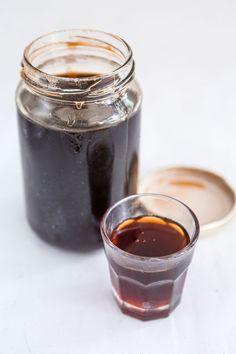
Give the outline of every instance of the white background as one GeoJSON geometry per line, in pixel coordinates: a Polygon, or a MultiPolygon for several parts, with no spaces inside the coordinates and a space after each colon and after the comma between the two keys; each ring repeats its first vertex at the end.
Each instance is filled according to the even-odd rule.
{"type": "Polygon", "coordinates": [[[182,303],[169,318],[157,321],[141,322],[121,314],[111,295],[106,261],[102,250],[89,254],[76,254],[59,251],[37,239],[25,221],[22,184],[14,101],[14,92],[18,79],[19,67],[23,48],[30,41],[43,33],[58,29],[78,27],[96,28],[116,33],[124,37],[133,48],[137,66],[137,75],[144,92],[141,157],[141,174],[164,165],[181,164],[197,165],[222,173],[235,187],[236,169],[236,0],[158,0],[154,1],[102,0],[93,1],[83,0],[52,1],[0,0],[0,79],[0,123],[0,306],[0,354],[7,354],[160,354],[201,354],[236,354],[236,282],[235,278],[236,260],[236,221],[234,220],[224,229],[205,239],[199,241],[187,280],[182,303]]]}

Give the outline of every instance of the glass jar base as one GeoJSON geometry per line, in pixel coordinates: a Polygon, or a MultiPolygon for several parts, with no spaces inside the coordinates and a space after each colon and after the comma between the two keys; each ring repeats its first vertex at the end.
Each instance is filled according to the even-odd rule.
{"type": "Polygon", "coordinates": [[[34,232],[39,239],[54,247],[67,251],[76,252],[87,252],[94,251],[101,248],[103,244],[102,245],[102,240],[98,239],[97,239],[95,243],[94,240],[90,242],[83,242],[71,239],[69,240],[65,238],[63,241],[60,237],[56,237],[52,235],[48,236],[41,232],[33,223],[32,224],[28,217],[27,220],[30,227],[34,232]]]}

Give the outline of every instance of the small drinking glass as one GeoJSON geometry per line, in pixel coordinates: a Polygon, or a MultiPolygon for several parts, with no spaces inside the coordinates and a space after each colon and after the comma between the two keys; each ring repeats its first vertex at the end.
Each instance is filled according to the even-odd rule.
{"type": "Polygon", "coordinates": [[[180,302],[188,267],[191,261],[196,243],[199,233],[199,223],[195,215],[188,206],[173,198],[164,195],[156,194],[140,194],[130,196],[121,200],[106,211],[101,223],[101,232],[109,265],[110,274],[113,292],[120,308],[122,312],[137,318],[144,320],[166,317],[173,311],[180,302]],[[127,219],[139,218],[143,216],[156,216],[170,219],[183,227],[188,234],[190,241],[186,246],[177,252],[165,256],[155,257],[138,256],[127,252],[119,248],[113,244],[110,238],[113,231],[117,226],[127,219]]]}

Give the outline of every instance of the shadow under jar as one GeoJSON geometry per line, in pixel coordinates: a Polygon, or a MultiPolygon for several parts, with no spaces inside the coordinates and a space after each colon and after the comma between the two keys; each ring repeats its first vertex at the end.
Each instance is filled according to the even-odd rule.
{"type": "Polygon", "coordinates": [[[25,49],[21,69],[21,80],[17,88],[16,97],[26,203],[27,217],[31,226],[41,238],[60,247],[72,249],[91,249],[100,245],[101,238],[99,230],[99,222],[106,209],[120,199],[136,192],[137,186],[141,93],[138,85],[134,78],[134,62],[131,49],[125,41],[118,37],[107,33],[91,30],[66,30],[45,35],[35,40],[25,49]]]}

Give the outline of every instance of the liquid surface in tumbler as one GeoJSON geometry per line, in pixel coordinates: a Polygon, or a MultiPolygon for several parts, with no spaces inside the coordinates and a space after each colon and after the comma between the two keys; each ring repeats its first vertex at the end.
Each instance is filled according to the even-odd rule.
{"type": "Polygon", "coordinates": [[[117,226],[113,231],[110,238],[114,245],[127,252],[138,256],[155,257],[159,257],[169,255],[179,251],[185,247],[190,241],[188,234],[184,228],[179,224],[169,219],[156,216],[142,216],[137,218],[127,219],[117,226]]]}

